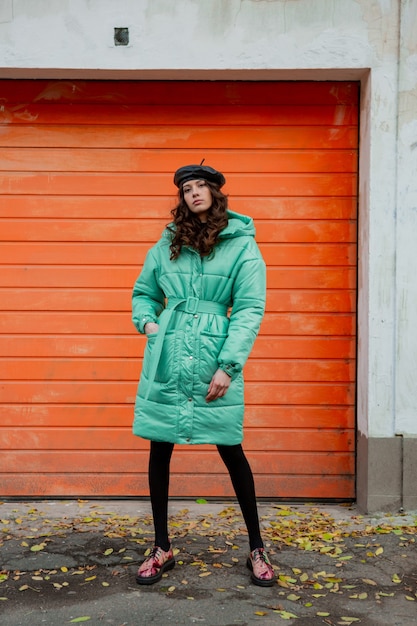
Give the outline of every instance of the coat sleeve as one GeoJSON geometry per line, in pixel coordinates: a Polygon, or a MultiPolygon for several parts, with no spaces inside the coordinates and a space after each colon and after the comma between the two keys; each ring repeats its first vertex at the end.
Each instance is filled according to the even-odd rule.
{"type": "Polygon", "coordinates": [[[219,366],[233,378],[242,370],[251,351],[262,321],[265,309],[266,293],[266,269],[264,260],[255,242],[253,242],[254,246],[245,256],[240,265],[234,281],[232,295],[233,301],[228,334],[218,358],[219,366]]]}
{"type": "Polygon", "coordinates": [[[132,320],[135,326],[140,333],[144,333],[144,327],[147,322],[157,322],[158,317],[164,308],[164,294],[158,283],[157,276],[158,265],[156,261],[154,249],[148,251],[145,260],[144,265],[140,274],[134,285],[132,297],[132,320]]]}

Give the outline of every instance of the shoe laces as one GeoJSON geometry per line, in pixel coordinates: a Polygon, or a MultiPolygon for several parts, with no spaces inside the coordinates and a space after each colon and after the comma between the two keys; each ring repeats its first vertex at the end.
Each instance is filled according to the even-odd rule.
{"type": "Polygon", "coordinates": [[[253,557],[252,557],[254,562],[257,561],[261,561],[267,564],[268,565],[270,565],[270,563],[267,555],[264,548],[257,548],[259,549],[255,549],[252,553],[253,557]]]}
{"type": "Polygon", "coordinates": [[[162,548],[158,546],[154,546],[146,560],[149,561],[151,560],[158,563],[162,565],[164,558],[168,555],[169,551],[170,550],[166,551],[162,550],[162,548]]]}
{"type": "Polygon", "coordinates": [[[267,554],[263,548],[259,548],[254,550],[251,554],[252,561],[253,565],[253,569],[258,577],[262,579],[269,579],[273,574],[273,568],[270,562],[267,554]]]}

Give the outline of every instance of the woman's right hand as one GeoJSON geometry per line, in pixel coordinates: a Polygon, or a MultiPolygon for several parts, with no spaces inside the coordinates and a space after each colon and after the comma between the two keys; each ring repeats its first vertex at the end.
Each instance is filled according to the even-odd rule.
{"type": "Polygon", "coordinates": [[[157,323],[151,322],[149,322],[145,324],[144,329],[146,335],[154,333],[157,333],[159,329],[159,325],[157,323]]]}

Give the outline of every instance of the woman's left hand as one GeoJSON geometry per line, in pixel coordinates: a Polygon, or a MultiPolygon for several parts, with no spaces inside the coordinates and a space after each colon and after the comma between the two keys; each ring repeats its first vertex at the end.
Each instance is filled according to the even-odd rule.
{"type": "Polygon", "coordinates": [[[225,395],[231,383],[231,379],[229,375],[221,369],[218,369],[215,373],[210,383],[207,394],[206,399],[207,402],[210,402],[225,395]]]}

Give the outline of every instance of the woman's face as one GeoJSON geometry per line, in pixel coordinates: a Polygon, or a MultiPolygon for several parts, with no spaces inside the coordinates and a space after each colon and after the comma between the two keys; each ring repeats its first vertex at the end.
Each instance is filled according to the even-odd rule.
{"type": "Polygon", "coordinates": [[[189,210],[196,215],[197,215],[202,222],[207,222],[207,214],[212,205],[212,193],[205,180],[199,179],[195,180],[187,181],[182,188],[185,202],[189,210]]]}

